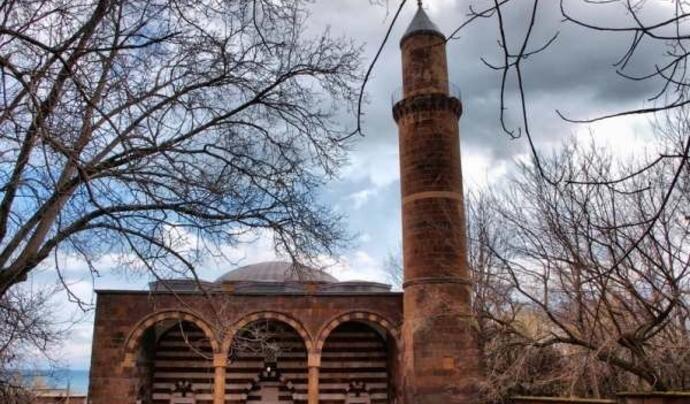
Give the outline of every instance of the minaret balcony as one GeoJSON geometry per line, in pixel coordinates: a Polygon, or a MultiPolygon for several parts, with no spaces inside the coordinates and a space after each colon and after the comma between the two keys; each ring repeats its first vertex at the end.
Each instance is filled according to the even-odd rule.
{"type": "MultiPolygon", "coordinates": [[[[412,98],[405,95],[404,86],[400,86],[391,93],[391,106],[395,106],[399,102],[405,98],[412,98]]],[[[451,82],[447,82],[447,96],[457,98],[462,103],[462,94],[461,90],[459,86],[451,82]]]]}
{"type": "Polygon", "coordinates": [[[442,111],[446,111],[454,114],[456,119],[459,119],[462,114],[463,108],[459,88],[457,92],[449,91],[449,94],[439,93],[424,93],[400,99],[394,103],[392,110],[395,121],[399,123],[402,116],[416,116],[414,115],[421,112],[442,111]]]}

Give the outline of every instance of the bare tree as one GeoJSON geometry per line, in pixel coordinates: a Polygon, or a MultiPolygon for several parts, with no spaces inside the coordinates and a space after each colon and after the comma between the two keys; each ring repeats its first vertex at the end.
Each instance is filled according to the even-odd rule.
{"type": "Polygon", "coordinates": [[[105,253],[118,254],[129,267],[146,271],[159,279],[172,272],[195,276],[194,267],[202,252],[212,252],[220,245],[237,243],[242,235],[259,229],[272,232],[277,247],[295,259],[307,259],[315,254],[334,252],[343,237],[336,215],[314,201],[314,192],[324,179],[335,174],[343,159],[342,133],[334,117],[351,105],[359,75],[359,50],[346,40],[323,35],[309,38],[303,33],[307,14],[302,1],[276,0],[239,1],[133,0],[34,1],[12,0],[0,3],[0,271],[0,297],[53,254],[66,253],[78,255],[97,274],[96,260],[105,253]]]}
{"type": "MultiPolygon", "coordinates": [[[[579,366],[571,366],[571,394],[577,385],[600,386],[595,380],[585,380],[595,374],[595,368],[605,364],[603,375],[615,380],[608,386],[614,389],[642,385],[658,390],[688,388],[690,334],[688,318],[690,254],[687,241],[690,232],[688,192],[678,192],[667,198],[668,187],[686,190],[690,176],[686,166],[672,159],[645,170],[624,183],[606,183],[609,175],[629,171],[629,166],[619,164],[601,149],[570,144],[559,153],[544,162],[542,167],[548,174],[561,176],[568,180],[553,184],[544,180],[534,162],[522,165],[520,175],[513,179],[508,190],[493,198],[491,203],[499,220],[502,243],[486,243],[500,263],[491,270],[503,280],[510,283],[513,299],[539,318],[541,332],[526,332],[515,315],[508,321],[491,310],[484,311],[524,341],[523,346],[546,348],[555,347],[579,366]],[[659,216],[650,229],[649,217],[659,216]],[[637,244],[631,252],[628,247],[634,240],[637,244]]],[[[660,149],[660,154],[676,153],[688,131],[687,110],[681,109],[665,122],[672,126],[662,126],[668,139],[660,149]]],[[[580,394],[598,395],[604,392],[585,389],[580,394]]]]}
{"type": "MultiPolygon", "coordinates": [[[[498,402],[515,395],[558,396],[581,393],[570,388],[579,375],[573,375],[572,367],[581,357],[569,354],[559,347],[552,345],[544,346],[534,342],[551,329],[548,319],[533,304],[521,298],[511,278],[503,269],[501,258],[494,251],[507,249],[512,234],[503,229],[502,217],[498,214],[495,197],[490,192],[477,192],[468,194],[466,201],[468,244],[467,257],[473,284],[472,309],[477,321],[477,339],[480,344],[486,378],[480,387],[484,398],[489,402],[498,402]]],[[[400,254],[390,253],[383,264],[391,282],[402,286],[403,270],[400,254]]],[[[450,300],[446,305],[450,308],[456,305],[450,300]]],[[[597,376],[601,376],[604,372],[598,371],[597,376]]],[[[597,379],[596,383],[606,383],[597,379]]]]}
{"type": "Polygon", "coordinates": [[[387,277],[387,279],[391,284],[394,289],[401,290],[403,285],[404,279],[402,256],[401,255],[402,247],[400,246],[397,251],[393,251],[389,252],[384,261],[382,265],[387,277]]]}
{"type": "Polygon", "coordinates": [[[29,402],[30,394],[29,388],[31,367],[34,359],[39,359],[43,362],[47,363],[46,367],[58,364],[58,358],[49,354],[51,350],[57,347],[72,323],[65,319],[58,321],[53,307],[55,295],[61,288],[57,286],[41,290],[23,286],[9,290],[0,300],[0,401],[7,403],[24,403],[29,402]]]}
{"type": "MultiPolygon", "coordinates": [[[[583,382],[597,390],[599,385],[607,383],[602,371],[596,372],[596,377],[582,381],[581,362],[586,356],[576,354],[556,345],[543,345],[536,342],[552,329],[547,317],[532,303],[522,298],[510,274],[505,271],[501,257],[494,251],[505,251],[510,245],[513,234],[505,229],[493,194],[487,192],[471,195],[468,205],[469,260],[473,278],[474,290],[473,309],[478,321],[479,341],[482,348],[486,377],[481,390],[489,402],[499,402],[508,397],[518,395],[551,396],[588,395],[585,389],[580,389],[583,382]]],[[[598,397],[601,393],[591,394],[598,397]]],[[[591,359],[586,364],[591,366],[591,359]]]]}
{"type": "MultiPolygon", "coordinates": [[[[601,184],[610,175],[627,171],[637,160],[624,164],[593,144],[588,146],[570,142],[550,158],[543,160],[546,173],[562,175],[563,181],[551,184],[542,177],[533,160],[519,165],[518,174],[484,193],[472,194],[467,198],[468,236],[468,259],[474,286],[473,303],[487,378],[482,387],[487,399],[497,401],[516,394],[557,396],[610,397],[623,390],[648,389],[687,389],[690,378],[690,312],[690,254],[687,239],[690,234],[689,168],[670,158],[634,177],[634,182],[601,184]],[[627,244],[647,231],[648,217],[663,212],[647,238],[628,254],[627,244]],[[669,182],[676,180],[678,192],[665,201],[669,182]],[[658,210],[661,203],[667,203],[667,208],[658,210]]],[[[682,150],[684,138],[690,129],[687,109],[683,108],[661,116],[657,123],[659,149],[650,152],[670,155],[682,150]]],[[[398,259],[388,259],[388,268],[402,269],[398,259]]]]}

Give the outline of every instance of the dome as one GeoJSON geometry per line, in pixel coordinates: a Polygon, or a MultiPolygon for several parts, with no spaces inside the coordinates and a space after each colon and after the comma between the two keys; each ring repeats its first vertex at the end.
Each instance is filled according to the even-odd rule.
{"type": "Polygon", "coordinates": [[[324,271],[304,266],[296,267],[294,263],[277,261],[269,261],[243,266],[228,272],[223,275],[216,280],[217,283],[232,282],[298,282],[302,281],[330,283],[338,282],[337,279],[324,271]]]}

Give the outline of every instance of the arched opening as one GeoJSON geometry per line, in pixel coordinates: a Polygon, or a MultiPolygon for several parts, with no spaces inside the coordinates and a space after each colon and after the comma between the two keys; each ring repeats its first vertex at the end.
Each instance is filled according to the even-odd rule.
{"type": "Polygon", "coordinates": [[[213,400],[213,382],[214,376],[213,359],[213,350],[209,339],[202,329],[193,322],[175,319],[166,319],[152,325],[143,332],[137,349],[135,371],[137,383],[137,403],[148,404],[211,404],[213,400]]]}
{"type": "Polygon", "coordinates": [[[395,370],[396,345],[386,330],[376,324],[354,321],[345,321],[333,329],[326,338],[321,351],[321,365],[319,377],[319,403],[369,404],[374,403],[380,404],[393,402],[395,395],[391,381],[391,375],[395,370]]]}
{"type": "Polygon", "coordinates": [[[229,348],[226,378],[226,403],[278,404],[299,403],[307,403],[307,349],[302,336],[291,326],[278,320],[266,318],[254,321],[245,325],[236,332],[229,348]]]}

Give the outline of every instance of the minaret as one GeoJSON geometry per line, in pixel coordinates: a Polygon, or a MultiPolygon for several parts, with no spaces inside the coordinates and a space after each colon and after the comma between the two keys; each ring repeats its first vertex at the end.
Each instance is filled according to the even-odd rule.
{"type": "Polygon", "coordinates": [[[403,78],[403,98],[393,106],[393,114],[399,128],[404,266],[404,306],[402,374],[405,403],[443,404],[476,402],[477,383],[480,379],[480,358],[475,332],[476,326],[471,309],[471,284],[468,266],[459,141],[459,119],[462,112],[462,102],[449,94],[448,76],[444,36],[430,20],[420,5],[401,41],[403,78]]]}

